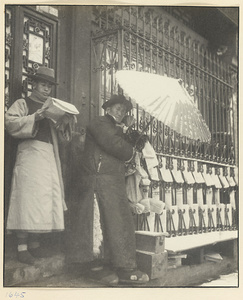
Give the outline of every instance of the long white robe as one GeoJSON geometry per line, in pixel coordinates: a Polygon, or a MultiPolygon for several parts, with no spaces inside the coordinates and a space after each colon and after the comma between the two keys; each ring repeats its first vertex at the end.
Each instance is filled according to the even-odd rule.
{"type": "Polygon", "coordinates": [[[40,141],[34,139],[38,129],[34,114],[28,116],[28,108],[24,99],[18,99],[8,110],[5,115],[5,125],[6,129],[12,136],[21,140],[18,146],[15,166],[13,172],[10,199],[10,203],[7,222],[7,230],[13,230],[40,231],[64,230],[64,216],[63,211],[66,210],[60,161],[58,151],[58,143],[56,130],[50,122],[53,144],[40,141]]]}

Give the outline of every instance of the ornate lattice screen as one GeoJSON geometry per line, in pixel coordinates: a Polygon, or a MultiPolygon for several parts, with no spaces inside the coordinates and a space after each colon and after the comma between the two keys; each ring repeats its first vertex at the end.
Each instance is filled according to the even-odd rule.
{"type": "MultiPolygon", "coordinates": [[[[232,74],[230,67],[223,62],[217,55],[208,51],[208,41],[183,24],[180,25],[162,8],[152,9],[144,7],[110,7],[98,8],[93,9],[93,69],[100,86],[94,92],[96,97],[100,98],[100,105],[109,98],[111,94],[117,92],[118,87],[114,79],[115,72],[120,69],[133,69],[143,72],[150,72],[182,79],[185,87],[191,95],[202,114],[212,134],[212,140],[210,144],[190,140],[177,134],[172,130],[155,120],[147,130],[154,147],[158,153],[162,152],[169,155],[183,156],[226,164],[234,164],[234,139],[232,106],[233,96],[233,89],[231,80],[232,74]]],[[[136,106],[133,112],[137,118],[137,127],[142,131],[150,120],[150,116],[136,106]]]]}
{"type": "Polygon", "coordinates": [[[5,108],[7,109],[12,102],[18,97],[25,97],[31,92],[31,85],[27,78],[27,74],[35,71],[38,67],[43,65],[56,68],[56,64],[57,22],[57,18],[53,17],[53,19],[45,17],[43,14],[36,12],[34,7],[31,9],[21,6],[12,6],[10,5],[6,7],[5,17],[6,21],[5,26],[5,108]]]}

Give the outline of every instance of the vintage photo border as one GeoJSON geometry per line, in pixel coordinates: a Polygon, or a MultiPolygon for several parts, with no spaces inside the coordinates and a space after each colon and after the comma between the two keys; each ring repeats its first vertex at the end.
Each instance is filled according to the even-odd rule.
{"type": "MultiPolygon", "coordinates": [[[[241,255],[239,255],[239,279],[240,287],[236,288],[165,288],[108,288],[104,289],[98,288],[93,289],[79,288],[66,288],[62,289],[56,288],[7,288],[3,287],[3,272],[2,268],[0,278],[1,280],[0,299],[10,299],[7,295],[9,291],[25,292],[24,299],[32,300],[47,299],[54,299],[58,300],[67,299],[105,299],[124,298],[137,300],[148,299],[159,299],[167,297],[175,299],[203,299],[207,298],[216,300],[217,299],[242,299],[243,295],[242,290],[242,273],[241,255]]],[[[1,9],[1,36],[2,45],[4,45],[4,5],[10,4],[21,5],[89,5],[95,4],[100,5],[158,5],[208,6],[239,6],[239,67],[239,110],[238,115],[241,116],[241,105],[240,101],[241,95],[240,83],[242,78],[241,59],[242,37],[241,33],[242,29],[242,1],[219,0],[199,1],[190,1],[186,0],[182,1],[158,1],[149,0],[115,1],[94,1],[90,0],[84,1],[74,1],[68,2],[64,0],[54,1],[11,1],[3,0],[0,5],[1,9]]],[[[4,48],[2,48],[1,55],[1,63],[3,72],[0,75],[2,87],[2,95],[0,119],[1,127],[0,141],[1,151],[0,169],[1,173],[0,178],[1,203],[2,213],[0,217],[1,224],[3,224],[3,179],[4,157],[3,149],[4,141],[4,117],[3,119],[4,106],[4,48]]],[[[2,225],[1,236],[1,267],[3,266],[3,227],[2,225]]],[[[241,148],[241,129],[242,123],[241,118],[239,118],[239,155],[241,148]]],[[[239,156],[239,184],[241,187],[241,159],[239,156]]],[[[241,235],[242,220],[239,217],[239,231],[241,235]]],[[[240,217],[242,213],[242,205],[240,205],[239,213],[240,217]]],[[[241,198],[241,189],[239,189],[239,202],[241,198]]],[[[241,237],[239,243],[240,247],[239,254],[241,253],[241,237]]],[[[17,299],[15,296],[11,299],[17,299]]]]}

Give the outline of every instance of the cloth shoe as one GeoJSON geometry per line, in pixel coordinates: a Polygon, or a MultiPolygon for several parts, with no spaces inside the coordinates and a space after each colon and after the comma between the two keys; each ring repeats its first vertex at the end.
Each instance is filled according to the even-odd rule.
{"type": "Polygon", "coordinates": [[[33,257],[39,258],[43,258],[50,257],[54,254],[52,253],[51,252],[51,251],[45,248],[39,247],[35,248],[30,248],[28,249],[30,253],[33,257]]]}
{"type": "Polygon", "coordinates": [[[145,273],[144,273],[137,269],[119,269],[117,272],[119,278],[119,282],[121,283],[132,284],[144,284],[149,281],[149,276],[145,273]]]}
{"type": "Polygon", "coordinates": [[[28,250],[23,250],[25,251],[18,251],[17,256],[18,261],[21,261],[19,262],[32,265],[36,262],[35,261],[34,257],[30,254],[28,250]]]}
{"type": "Polygon", "coordinates": [[[108,268],[98,268],[96,269],[90,269],[88,273],[88,275],[89,279],[100,282],[101,283],[108,286],[113,286],[118,284],[119,280],[119,279],[115,272],[111,270],[108,268]]]}

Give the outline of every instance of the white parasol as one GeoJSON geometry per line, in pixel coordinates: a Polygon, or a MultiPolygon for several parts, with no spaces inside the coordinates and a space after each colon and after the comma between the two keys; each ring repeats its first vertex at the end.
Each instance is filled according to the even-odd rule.
{"type": "Polygon", "coordinates": [[[138,104],[138,105],[152,116],[178,133],[193,140],[199,140],[202,142],[209,142],[211,138],[211,134],[206,123],[191,97],[183,86],[180,84],[179,79],[170,78],[165,76],[154,74],[129,70],[121,70],[116,72],[116,78],[117,82],[124,91],[124,95],[129,97],[138,104]]]}

